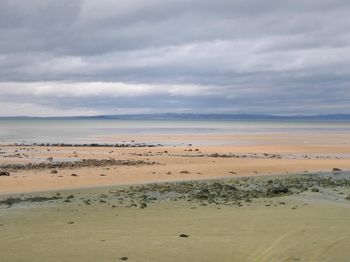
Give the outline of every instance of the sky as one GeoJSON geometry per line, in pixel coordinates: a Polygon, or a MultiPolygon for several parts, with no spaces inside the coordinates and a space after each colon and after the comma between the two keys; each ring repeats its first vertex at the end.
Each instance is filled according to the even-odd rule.
{"type": "Polygon", "coordinates": [[[0,116],[56,116],[157,113],[212,113],[298,115],[350,113],[350,0],[160,0],[0,0],[0,116]]]}

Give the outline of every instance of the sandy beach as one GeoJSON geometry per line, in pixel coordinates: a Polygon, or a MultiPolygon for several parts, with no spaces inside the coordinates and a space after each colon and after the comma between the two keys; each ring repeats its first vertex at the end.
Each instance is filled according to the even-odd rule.
{"type": "Polygon", "coordinates": [[[165,136],[114,137],[115,145],[96,144],[92,145],[2,145],[0,161],[3,174],[0,178],[0,246],[1,262],[47,261],[215,261],[347,261],[350,233],[346,224],[350,217],[350,185],[349,181],[350,159],[350,135],[345,134],[337,136],[323,135],[253,134],[255,135],[165,136]],[[172,146],[160,144],[166,140],[172,146]],[[324,178],[319,172],[326,174],[324,178]]]}

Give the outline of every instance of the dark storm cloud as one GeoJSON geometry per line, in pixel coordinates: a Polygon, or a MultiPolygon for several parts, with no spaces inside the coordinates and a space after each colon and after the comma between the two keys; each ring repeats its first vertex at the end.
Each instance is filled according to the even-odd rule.
{"type": "Polygon", "coordinates": [[[350,21],[348,17],[350,10],[350,2],[339,0],[280,1],[266,0],[245,1],[241,0],[198,0],[194,1],[176,0],[60,0],[2,0],[0,4],[0,107],[3,115],[30,114],[58,115],[63,114],[100,114],[153,112],[214,112],[237,113],[304,114],[350,112],[349,100],[350,96],[350,21]]]}

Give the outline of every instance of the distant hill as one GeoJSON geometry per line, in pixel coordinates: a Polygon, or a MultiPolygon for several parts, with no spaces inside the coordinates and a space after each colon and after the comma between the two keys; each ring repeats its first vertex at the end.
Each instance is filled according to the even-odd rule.
{"type": "Polygon", "coordinates": [[[26,116],[10,117],[0,117],[0,119],[105,119],[128,120],[259,120],[263,121],[274,120],[278,120],[285,121],[289,120],[310,121],[350,121],[350,114],[340,114],[318,115],[294,115],[290,116],[272,115],[248,114],[195,114],[165,113],[163,114],[141,114],[119,115],[109,115],[87,116],[61,117],[30,117],[26,116]]]}

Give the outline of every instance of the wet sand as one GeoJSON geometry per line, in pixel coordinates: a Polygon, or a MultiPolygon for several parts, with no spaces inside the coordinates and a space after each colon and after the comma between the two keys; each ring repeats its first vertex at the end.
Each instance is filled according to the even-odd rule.
{"type": "MultiPolygon", "coordinates": [[[[0,146],[0,164],[19,164],[81,161],[85,159],[100,160],[108,159],[156,162],[156,165],[141,165],[89,166],[78,168],[57,168],[57,173],[52,174],[50,168],[26,169],[13,170],[10,177],[0,177],[0,194],[78,188],[113,185],[134,184],[165,181],[200,180],[241,176],[249,176],[324,171],[329,171],[335,168],[350,170],[350,134],[336,135],[314,135],[306,134],[290,135],[282,134],[270,135],[255,134],[250,135],[172,136],[168,135],[161,137],[169,142],[182,140],[182,144],[173,146],[137,147],[83,147],[31,146],[0,146]],[[211,141],[212,145],[195,145],[197,140],[202,141],[211,141]],[[193,145],[183,145],[183,141],[190,141],[193,145]],[[229,140],[233,144],[224,144],[229,140]],[[72,173],[78,176],[71,177],[72,173]],[[51,156],[53,161],[48,160],[51,156]]],[[[159,141],[161,136],[138,137],[114,137],[115,141],[125,141],[131,145],[145,142],[150,143],[159,141]]]]}
{"type": "MultiPolygon", "coordinates": [[[[350,216],[350,202],[345,198],[350,192],[349,183],[342,180],[341,185],[334,187],[329,179],[313,180],[292,180],[286,184],[277,178],[272,177],[257,183],[252,180],[231,180],[243,190],[248,185],[259,185],[263,188],[271,184],[271,189],[282,183],[290,186],[292,194],[277,193],[268,197],[261,197],[253,190],[251,201],[231,202],[225,203],[226,197],[219,192],[214,198],[217,203],[212,203],[209,198],[204,198],[196,193],[194,198],[181,199],[182,195],[168,195],[162,200],[162,194],[166,196],[166,190],[155,199],[147,201],[143,196],[151,193],[148,186],[140,188],[116,187],[56,192],[41,194],[47,196],[60,196],[59,200],[17,203],[10,206],[0,205],[0,247],[1,261],[8,262],[37,261],[122,261],[123,258],[132,261],[347,261],[349,256],[350,234],[348,223],[350,216]],[[295,190],[301,181],[317,186],[320,192],[315,192],[310,188],[305,191],[295,190]],[[138,201],[136,207],[129,204],[137,199],[148,203],[144,208],[138,201]]],[[[222,181],[209,183],[211,192],[219,184],[225,186],[226,182],[222,181]]],[[[185,183],[185,195],[193,190],[185,183]]],[[[24,199],[38,194],[20,196],[24,199]]],[[[227,193],[233,188],[228,188],[223,191],[227,193]]],[[[158,184],[157,189],[166,187],[158,184]]]]}

